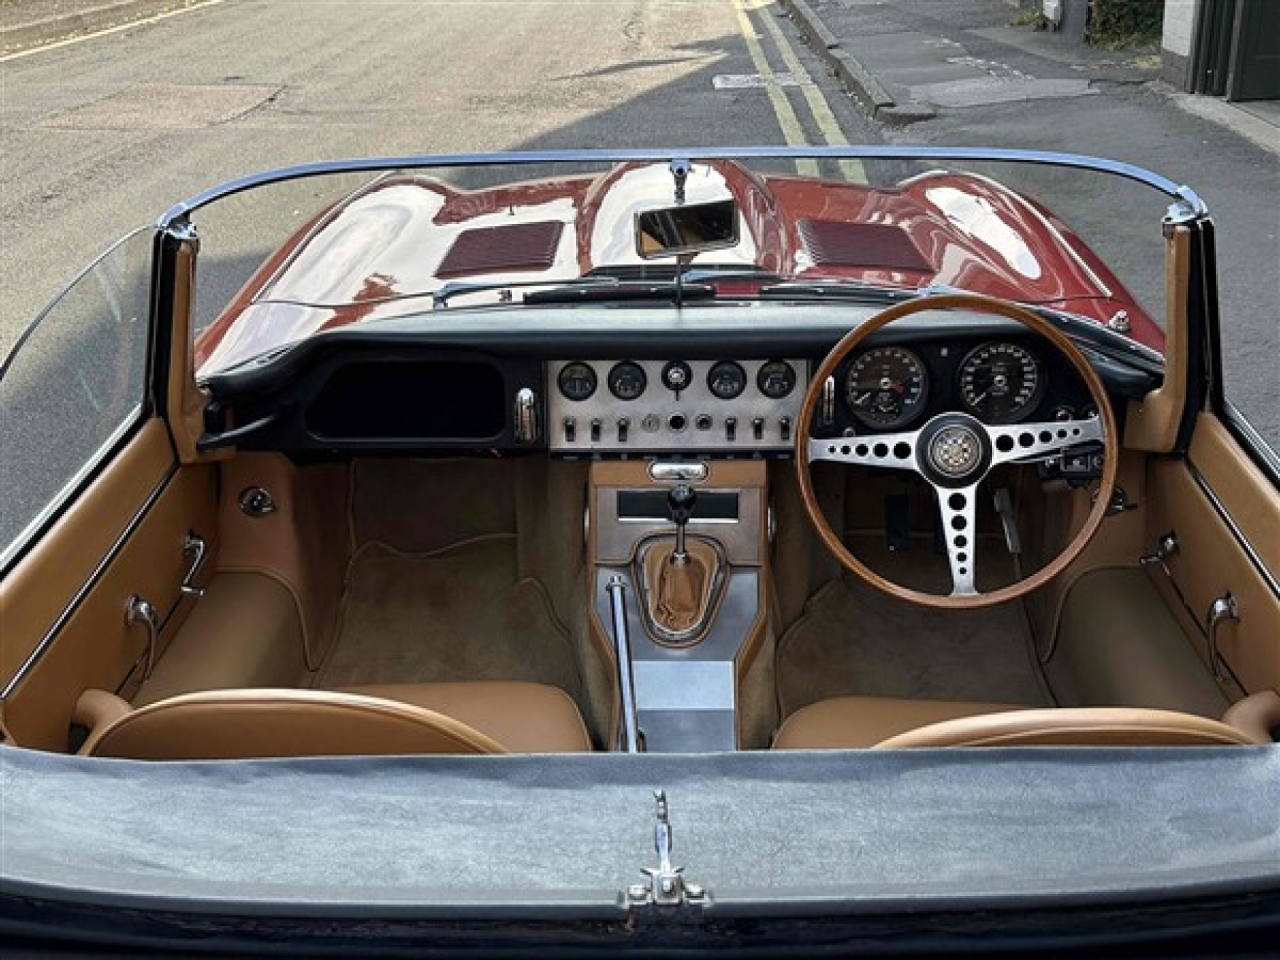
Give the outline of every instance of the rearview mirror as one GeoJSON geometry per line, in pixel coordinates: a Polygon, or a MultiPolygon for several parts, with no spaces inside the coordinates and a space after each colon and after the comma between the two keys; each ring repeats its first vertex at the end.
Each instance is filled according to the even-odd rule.
{"type": "Polygon", "coordinates": [[[739,240],[739,219],[735,200],[726,200],[647,210],[636,215],[636,245],[639,256],[645,260],[682,254],[688,254],[734,246],[739,240]]]}

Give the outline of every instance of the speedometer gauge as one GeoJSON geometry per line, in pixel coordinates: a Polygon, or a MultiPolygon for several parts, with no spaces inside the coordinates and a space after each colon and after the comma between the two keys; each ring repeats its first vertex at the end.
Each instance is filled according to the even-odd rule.
{"type": "Polygon", "coordinates": [[[911,351],[900,347],[887,346],[872,349],[860,355],[849,369],[845,382],[846,400],[855,417],[867,426],[884,429],[892,429],[907,425],[921,412],[927,396],[927,374],[921,359],[911,351]]]}
{"type": "Polygon", "coordinates": [[[1044,381],[1039,362],[1031,351],[1021,345],[1005,342],[994,342],[978,346],[963,359],[959,369],[959,387],[963,404],[968,411],[985,422],[994,424],[1019,422],[1029,416],[1043,393],[1044,381]]]}

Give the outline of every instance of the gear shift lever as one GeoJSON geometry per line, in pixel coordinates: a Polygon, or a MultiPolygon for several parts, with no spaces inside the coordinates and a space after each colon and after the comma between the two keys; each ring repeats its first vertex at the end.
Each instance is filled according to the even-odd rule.
{"type": "Polygon", "coordinates": [[[645,538],[637,548],[635,564],[638,568],[635,577],[642,602],[642,615],[651,636],[660,643],[682,645],[697,642],[709,627],[728,578],[728,568],[720,544],[707,536],[687,535],[687,527],[694,513],[698,495],[694,488],[683,483],[668,489],[667,498],[670,518],[675,525],[675,536],[664,533],[645,538]]]}
{"type": "Polygon", "coordinates": [[[685,529],[692,516],[697,499],[697,492],[687,484],[680,484],[670,490],[667,498],[672,520],[676,525],[676,538],[675,547],[670,559],[672,564],[682,566],[688,562],[689,556],[686,549],[685,529]]]}

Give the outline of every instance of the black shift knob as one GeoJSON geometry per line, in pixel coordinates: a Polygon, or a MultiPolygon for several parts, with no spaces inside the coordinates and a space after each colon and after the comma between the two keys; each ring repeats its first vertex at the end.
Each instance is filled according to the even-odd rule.
{"type": "Polygon", "coordinates": [[[696,491],[687,484],[681,484],[672,488],[668,494],[668,502],[672,519],[679,527],[687,524],[692,516],[697,499],[696,491]]]}

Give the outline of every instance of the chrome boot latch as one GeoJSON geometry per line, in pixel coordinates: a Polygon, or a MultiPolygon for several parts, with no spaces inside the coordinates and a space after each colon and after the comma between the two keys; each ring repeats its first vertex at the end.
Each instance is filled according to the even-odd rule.
{"type": "Polygon", "coordinates": [[[671,859],[673,843],[673,829],[670,821],[667,799],[664,791],[660,789],[654,791],[656,805],[656,822],[654,832],[654,846],[659,860],[656,868],[643,868],[642,872],[649,877],[649,882],[630,885],[625,894],[627,905],[631,908],[650,906],[664,907],[701,906],[707,902],[707,892],[703,887],[689,882],[683,876],[683,867],[673,866],[671,859]]]}

